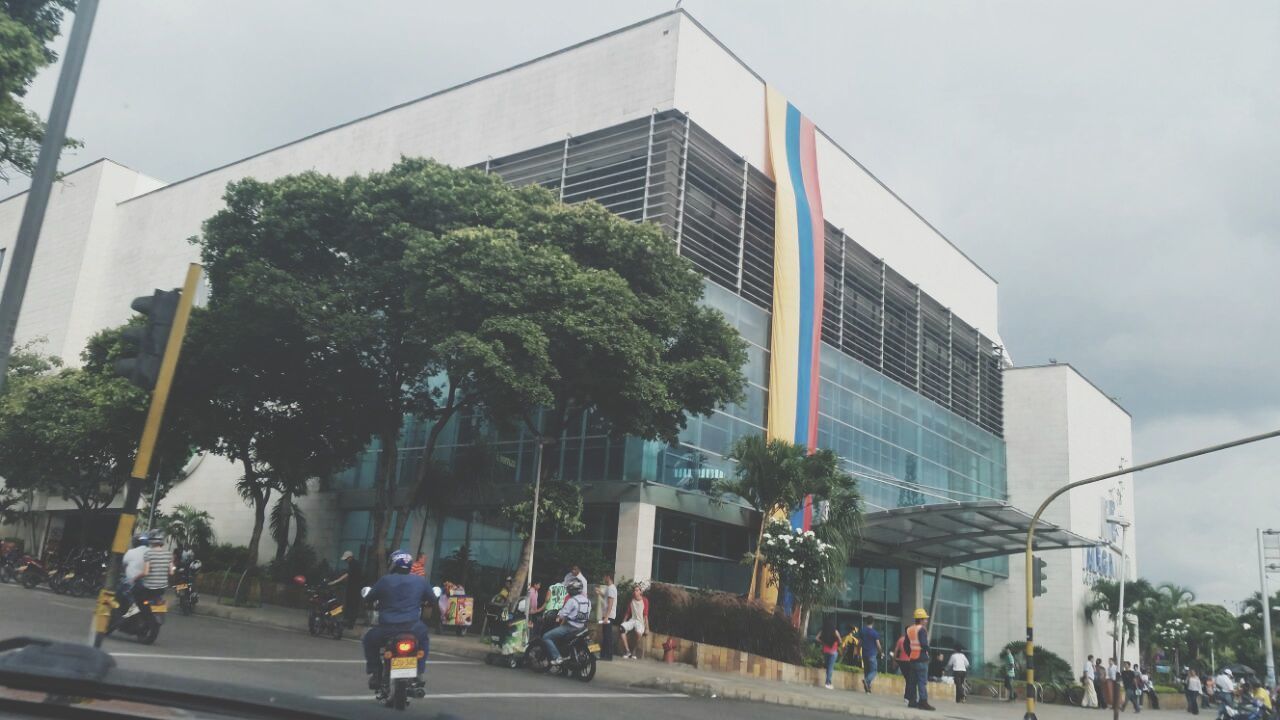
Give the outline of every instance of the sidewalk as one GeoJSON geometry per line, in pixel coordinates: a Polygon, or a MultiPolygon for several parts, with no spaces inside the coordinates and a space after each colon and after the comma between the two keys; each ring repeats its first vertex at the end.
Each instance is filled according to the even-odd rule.
{"type": "MultiPolygon", "coordinates": [[[[933,703],[939,709],[935,712],[924,712],[906,708],[900,699],[891,696],[824,689],[701,670],[685,664],[668,664],[649,659],[635,661],[616,659],[598,664],[597,678],[610,684],[688,694],[693,696],[757,702],[890,720],[922,720],[926,718],[947,718],[951,720],[1021,720],[1026,708],[1022,702],[1000,703],[975,697],[963,705],[939,699],[933,703]]],[[[307,632],[305,610],[269,606],[243,608],[201,603],[196,610],[198,614],[241,622],[307,632]]],[[[482,660],[488,651],[488,646],[474,636],[460,637],[432,633],[431,649],[461,657],[482,660]]],[[[1103,717],[1093,711],[1058,705],[1038,705],[1037,720],[1085,720],[1103,717]]],[[[351,637],[363,635],[363,627],[357,627],[351,637]]]]}

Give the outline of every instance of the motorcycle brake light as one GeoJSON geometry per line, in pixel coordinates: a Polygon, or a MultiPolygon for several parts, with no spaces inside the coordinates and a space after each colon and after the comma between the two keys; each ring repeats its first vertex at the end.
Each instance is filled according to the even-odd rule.
{"type": "Polygon", "coordinates": [[[411,641],[401,641],[397,643],[396,650],[401,654],[408,654],[412,652],[414,648],[414,643],[411,641]]]}

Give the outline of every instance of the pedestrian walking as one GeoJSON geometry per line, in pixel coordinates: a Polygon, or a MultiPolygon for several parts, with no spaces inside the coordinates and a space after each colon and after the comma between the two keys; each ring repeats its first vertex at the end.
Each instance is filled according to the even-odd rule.
{"type": "Polygon", "coordinates": [[[869,693],[878,670],[878,660],[883,651],[881,636],[874,628],[872,616],[866,616],[859,635],[863,665],[863,680],[864,692],[869,693]]]}
{"type": "Polygon", "coordinates": [[[955,687],[955,702],[960,703],[966,702],[965,683],[970,663],[962,646],[958,646],[949,658],[945,668],[951,673],[955,687]]]}
{"type": "Polygon", "coordinates": [[[1107,696],[1106,670],[1103,666],[1101,657],[1096,659],[1094,669],[1094,683],[1100,709],[1107,709],[1111,704],[1107,696]]]}
{"type": "Polygon", "coordinates": [[[1094,657],[1089,655],[1083,669],[1081,682],[1085,692],[1082,702],[1082,707],[1087,708],[1096,708],[1099,706],[1098,697],[1096,690],[1096,673],[1094,661],[1094,657]]]}
{"type": "Polygon", "coordinates": [[[1114,657],[1109,659],[1107,670],[1107,690],[1108,702],[1113,706],[1120,705],[1123,710],[1123,699],[1121,693],[1120,678],[1119,674],[1120,670],[1114,657]]]}
{"type": "Polygon", "coordinates": [[[914,623],[906,628],[904,648],[911,668],[911,683],[915,685],[914,705],[908,697],[908,706],[928,711],[936,710],[928,701],[928,677],[930,649],[927,631],[928,613],[922,608],[917,608],[913,615],[914,623]]]}
{"type": "Polygon", "coordinates": [[[1012,652],[1006,647],[1000,656],[1001,660],[1004,689],[1007,693],[1006,702],[1011,702],[1016,700],[1016,694],[1012,683],[1016,673],[1016,662],[1012,652]]]}
{"type": "Polygon", "coordinates": [[[1122,669],[1120,673],[1120,680],[1124,690],[1124,698],[1120,708],[1126,712],[1128,707],[1131,703],[1136,714],[1141,712],[1141,708],[1139,704],[1138,674],[1131,666],[1130,661],[1124,661],[1122,669]]]}
{"type": "Polygon", "coordinates": [[[825,615],[822,628],[817,637],[818,642],[822,647],[824,655],[826,671],[824,687],[829,690],[833,688],[833,677],[834,667],[837,659],[842,638],[836,627],[834,615],[825,615]]]}
{"type": "Polygon", "coordinates": [[[1199,715],[1200,696],[1203,689],[1200,677],[1195,669],[1190,669],[1187,674],[1185,691],[1187,711],[1195,715],[1199,715]]]}
{"type": "Polygon", "coordinates": [[[603,574],[604,583],[603,598],[603,608],[600,622],[601,636],[601,660],[612,661],[614,644],[615,624],[617,613],[618,592],[611,571],[603,574]]]}

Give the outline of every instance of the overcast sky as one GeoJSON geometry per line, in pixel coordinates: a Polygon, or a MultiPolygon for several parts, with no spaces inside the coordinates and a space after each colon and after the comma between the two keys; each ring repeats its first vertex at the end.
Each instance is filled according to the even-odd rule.
{"type": "MultiPolygon", "coordinates": [[[[1068,360],[1133,413],[1137,462],[1280,426],[1280,387],[1274,379],[1280,347],[1276,275],[1280,267],[1280,2],[977,2],[684,0],[685,8],[1000,281],[1002,335],[1019,365],[1068,360]]],[[[105,156],[164,180],[174,180],[522,61],[669,9],[671,2],[303,2],[134,0],[102,3],[70,128],[86,144],[64,168],[105,156]]],[[[1137,481],[1140,573],[1189,585],[1207,602],[1236,601],[1257,589],[1255,527],[1280,527],[1280,440],[1146,474],[1137,481]]],[[[47,113],[56,73],[48,71],[29,94],[32,106],[47,113]]]]}

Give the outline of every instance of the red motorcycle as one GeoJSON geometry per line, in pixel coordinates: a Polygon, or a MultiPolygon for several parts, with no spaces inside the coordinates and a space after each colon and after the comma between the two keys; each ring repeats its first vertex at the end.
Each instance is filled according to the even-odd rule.
{"type": "Polygon", "coordinates": [[[29,555],[25,555],[20,562],[16,571],[20,584],[27,589],[33,589],[49,577],[49,569],[37,559],[29,555]]]}
{"type": "Polygon", "coordinates": [[[327,635],[338,641],[342,638],[344,627],[342,616],[344,608],[342,602],[338,599],[329,585],[323,581],[316,584],[307,584],[305,577],[300,575],[293,578],[294,583],[305,588],[310,606],[308,620],[308,629],[313,636],[327,635]]]}

